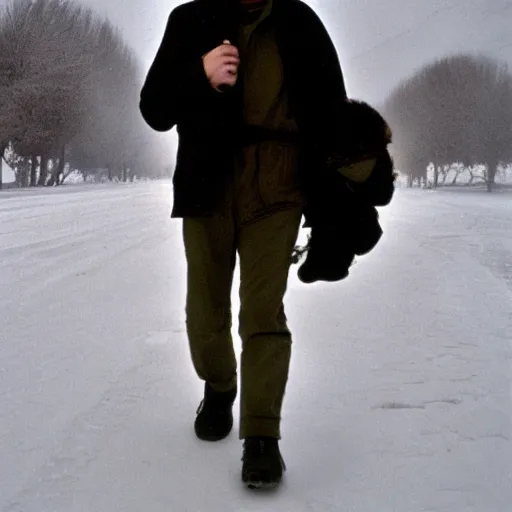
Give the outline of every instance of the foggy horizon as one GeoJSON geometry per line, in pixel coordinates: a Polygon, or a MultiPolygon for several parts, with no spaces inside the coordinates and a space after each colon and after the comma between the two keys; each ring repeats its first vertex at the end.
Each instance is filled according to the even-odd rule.
{"type": "MultiPolygon", "coordinates": [[[[345,77],[349,95],[374,103],[381,103],[396,85],[425,65],[439,58],[459,53],[482,54],[497,60],[506,62],[512,69],[512,32],[509,28],[512,20],[512,0],[436,0],[429,2],[423,1],[391,0],[385,3],[374,0],[352,2],[308,0],[304,2],[313,7],[325,23],[336,45],[345,77]]],[[[80,3],[109,18],[121,31],[126,41],[135,51],[140,60],[143,74],[147,72],[160,43],[169,14],[174,7],[185,2],[170,1],[110,0],[108,4],[100,0],[80,0],[80,3]]],[[[0,0],[0,5],[7,4],[7,0],[0,0]]]]}

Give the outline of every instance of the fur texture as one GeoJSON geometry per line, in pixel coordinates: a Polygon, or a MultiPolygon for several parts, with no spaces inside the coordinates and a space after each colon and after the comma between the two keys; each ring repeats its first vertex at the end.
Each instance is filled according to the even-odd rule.
{"type": "Polygon", "coordinates": [[[316,206],[310,223],[311,233],[306,247],[297,247],[294,254],[294,262],[299,262],[304,253],[307,256],[298,273],[300,280],[306,283],[318,281],[338,281],[347,277],[356,255],[366,254],[374,248],[382,236],[382,230],[378,221],[378,213],[375,207],[388,205],[393,196],[395,175],[392,160],[386,148],[391,141],[391,130],[381,115],[369,105],[361,101],[348,100],[343,106],[339,116],[340,125],[335,132],[332,143],[332,149],[326,163],[326,175],[321,202],[316,206]],[[365,162],[359,169],[366,174],[360,179],[348,179],[343,172],[350,166],[351,176],[358,172],[358,164],[365,162]],[[372,162],[373,166],[367,178],[368,161],[372,162]]]}

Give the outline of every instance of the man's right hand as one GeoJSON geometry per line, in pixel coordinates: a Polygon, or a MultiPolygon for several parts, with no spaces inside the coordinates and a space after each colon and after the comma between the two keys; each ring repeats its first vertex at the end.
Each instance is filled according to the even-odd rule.
{"type": "Polygon", "coordinates": [[[217,90],[222,86],[235,86],[237,79],[238,68],[240,61],[238,49],[226,40],[222,44],[203,56],[203,64],[206,75],[213,88],[217,90]]]}

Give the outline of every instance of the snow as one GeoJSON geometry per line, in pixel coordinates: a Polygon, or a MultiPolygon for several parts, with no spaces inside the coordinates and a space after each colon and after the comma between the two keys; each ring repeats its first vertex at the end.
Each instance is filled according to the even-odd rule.
{"type": "Polygon", "coordinates": [[[2,163],[2,179],[3,183],[11,183],[15,181],[15,174],[11,167],[7,165],[5,161],[3,162],[2,163]]]}
{"type": "MultiPolygon", "coordinates": [[[[266,495],[243,490],[239,480],[241,445],[236,432],[222,442],[207,445],[194,438],[192,424],[202,387],[190,364],[184,324],[185,268],[179,221],[169,220],[171,187],[167,181],[121,185],[72,186],[40,191],[0,193],[0,399],[0,512],[176,512],[435,512],[509,512],[512,508],[511,392],[512,276],[512,195],[398,190],[394,204],[381,211],[385,237],[375,251],[358,262],[347,281],[336,284],[301,285],[293,271],[286,305],[295,337],[291,372],[284,409],[282,451],[289,468],[281,490],[266,495]]],[[[234,287],[234,308],[239,308],[234,287]]]]}

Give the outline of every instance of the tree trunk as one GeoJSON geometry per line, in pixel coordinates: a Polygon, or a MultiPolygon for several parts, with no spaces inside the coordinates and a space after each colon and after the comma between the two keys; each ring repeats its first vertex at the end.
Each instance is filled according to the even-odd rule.
{"type": "Polygon", "coordinates": [[[0,148],[0,190],[2,190],[3,186],[3,157],[4,159],[5,148],[0,148]]]}
{"type": "Polygon", "coordinates": [[[26,160],[22,160],[18,165],[15,171],[16,177],[16,181],[19,187],[24,188],[28,187],[29,177],[28,167],[28,163],[26,160]]]}
{"type": "Polygon", "coordinates": [[[31,158],[30,179],[30,187],[35,187],[37,184],[37,177],[38,157],[34,154],[31,158]]]}
{"type": "Polygon", "coordinates": [[[61,177],[63,173],[65,165],[65,144],[61,148],[58,162],[55,166],[55,160],[54,163],[50,180],[48,184],[50,186],[57,186],[61,184],[61,177]]]}
{"type": "Polygon", "coordinates": [[[45,186],[46,184],[47,179],[48,175],[48,165],[49,161],[48,157],[47,157],[43,155],[41,157],[39,179],[37,185],[40,186],[45,186]]]}
{"type": "Polygon", "coordinates": [[[64,171],[65,165],[65,154],[66,146],[62,144],[61,151],[58,166],[57,165],[56,184],[57,186],[61,185],[63,180],[62,179],[64,171]]]}
{"type": "Polygon", "coordinates": [[[434,162],[434,173],[433,184],[433,188],[437,188],[438,184],[439,174],[439,169],[436,162],[435,164],[434,162]]]}
{"type": "Polygon", "coordinates": [[[22,186],[26,189],[29,185],[29,164],[28,160],[24,160],[22,170],[23,170],[22,175],[22,186]]]}
{"type": "Polygon", "coordinates": [[[63,169],[63,171],[61,175],[60,184],[61,185],[63,185],[65,181],[74,171],[74,169],[70,168],[66,174],[63,169]]]}
{"type": "Polygon", "coordinates": [[[55,159],[53,159],[52,162],[52,169],[50,175],[50,177],[46,185],[49,186],[53,186],[55,185],[56,177],[56,173],[57,163],[55,159]]]}
{"type": "Polygon", "coordinates": [[[448,176],[449,170],[449,166],[443,166],[442,173],[442,184],[443,186],[446,182],[448,176]]]}
{"type": "Polygon", "coordinates": [[[412,188],[413,186],[413,178],[412,174],[408,174],[407,177],[407,188],[412,188]]]}
{"type": "Polygon", "coordinates": [[[493,162],[490,163],[492,164],[488,164],[487,177],[487,191],[492,193],[493,187],[495,184],[495,179],[497,171],[497,166],[498,165],[493,162]]]}

